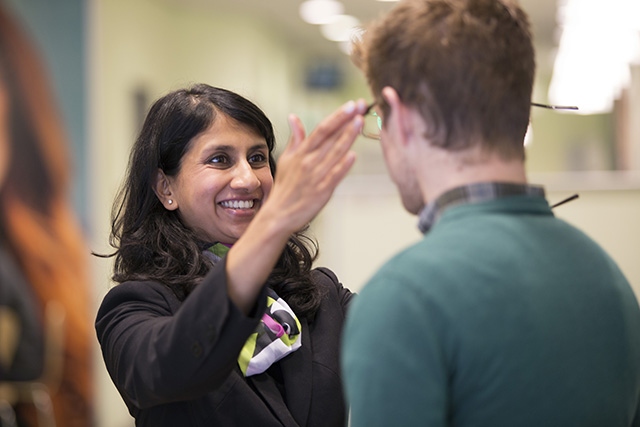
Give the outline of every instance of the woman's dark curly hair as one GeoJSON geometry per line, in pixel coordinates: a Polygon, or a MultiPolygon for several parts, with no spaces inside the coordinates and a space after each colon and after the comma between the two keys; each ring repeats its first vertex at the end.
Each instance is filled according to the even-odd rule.
{"type": "MultiPolygon", "coordinates": [[[[170,287],[180,300],[184,300],[211,268],[211,263],[202,251],[214,242],[204,242],[181,222],[176,211],[166,210],[153,191],[154,181],[159,167],[167,176],[174,176],[179,172],[181,160],[195,137],[209,128],[219,114],[225,115],[264,137],[269,149],[269,162],[271,173],[275,176],[275,161],[273,157],[275,138],[271,122],[254,103],[233,92],[203,84],[196,84],[190,88],[173,91],[159,99],[152,105],[130,155],[127,175],[113,206],[110,244],[117,250],[109,256],[115,256],[113,280],[117,282],[151,280],[160,282],[170,287]]],[[[311,266],[317,254],[317,243],[301,230],[291,237],[267,283],[292,306],[298,315],[309,317],[314,316],[322,296],[310,277],[311,266]]]]}

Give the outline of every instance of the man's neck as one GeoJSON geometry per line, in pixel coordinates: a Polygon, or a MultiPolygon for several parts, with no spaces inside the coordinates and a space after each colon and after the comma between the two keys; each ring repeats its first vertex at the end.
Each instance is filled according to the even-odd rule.
{"type": "Polygon", "coordinates": [[[478,154],[466,152],[458,153],[449,152],[439,149],[435,149],[436,152],[426,153],[424,158],[429,165],[420,168],[418,174],[421,189],[425,202],[431,202],[447,191],[457,187],[483,182],[503,182],[523,184],[527,183],[526,173],[523,161],[518,159],[506,160],[497,155],[484,153],[478,154]]]}

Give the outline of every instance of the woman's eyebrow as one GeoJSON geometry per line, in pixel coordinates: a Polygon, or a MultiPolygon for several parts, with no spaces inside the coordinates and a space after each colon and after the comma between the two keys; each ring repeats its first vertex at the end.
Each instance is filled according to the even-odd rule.
{"type": "Polygon", "coordinates": [[[268,151],[268,146],[265,142],[261,142],[254,145],[250,148],[251,150],[260,149],[267,149],[268,151]]]}
{"type": "Polygon", "coordinates": [[[210,147],[211,149],[225,151],[232,151],[236,149],[236,146],[232,144],[212,144],[210,147]]]}

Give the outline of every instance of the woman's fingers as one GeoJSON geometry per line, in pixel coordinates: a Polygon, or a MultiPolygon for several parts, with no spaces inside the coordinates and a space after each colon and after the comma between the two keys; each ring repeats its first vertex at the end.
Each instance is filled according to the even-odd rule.
{"type": "Polygon", "coordinates": [[[361,116],[356,116],[343,130],[339,138],[325,150],[319,150],[319,156],[320,160],[317,167],[321,174],[325,175],[325,179],[328,186],[332,191],[344,177],[352,165],[355,158],[355,153],[351,152],[350,150],[357,137],[360,133],[363,124],[363,120],[361,116]]]}
{"type": "Polygon", "coordinates": [[[347,174],[353,165],[356,159],[356,153],[352,151],[349,151],[334,165],[327,177],[326,187],[329,192],[327,200],[332,195],[334,190],[347,174]]]}
{"type": "MultiPolygon", "coordinates": [[[[348,152],[360,132],[363,121],[362,116],[356,115],[351,119],[343,124],[340,120],[340,127],[331,132],[331,136],[322,141],[314,147],[310,141],[311,136],[301,141],[304,132],[301,124],[297,118],[291,117],[292,134],[290,144],[280,157],[278,165],[278,176],[276,180],[279,184],[298,187],[313,186],[319,183],[330,182],[330,174],[334,167],[348,152]]],[[[316,138],[321,133],[314,133],[316,138]]],[[[326,124],[327,120],[322,122],[326,124]]]]}
{"type": "Polygon", "coordinates": [[[344,128],[356,115],[363,114],[366,109],[366,104],[364,100],[349,101],[326,118],[320,122],[307,138],[306,144],[311,151],[319,146],[329,144],[336,139],[344,128]]]}
{"type": "Polygon", "coordinates": [[[305,139],[306,133],[303,125],[300,119],[294,114],[290,114],[288,118],[289,125],[291,129],[291,135],[289,140],[288,147],[297,147],[305,139]]]}
{"type": "Polygon", "coordinates": [[[317,147],[318,154],[321,159],[321,163],[330,164],[334,162],[346,154],[352,146],[361,131],[363,124],[363,120],[362,116],[354,116],[336,135],[336,139],[331,144],[327,144],[317,147]]]}
{"type": "Polygon", "coordinates": [[[336,187],[346,175],[355,161],[355,153],[349,151],[361,130],[363,119],[361,115],[367,107],[363,100],[345,104],[328,117],[309,135],[305,136],[304,128],[299,118],[294,115],[288,116],[291,129],[291,136],[287,147],[279,158],[276,179],[267,203],[269,210],[273,209],[287,219],[287,228],[297,229],[310,221],[328,201],[336,187]]]}
{"type": "Polygon", "coordinates": [[[331,168],[333,163],[347,152],[361,131],[363,120],[360,115],[368,108],[363,99],[356,101],[349,101],[326,118],[307,137],[303,125],[298,117],[292,114],[288,117],[291,130],[291,135],[288,145],[280,157],[278,166],[279,176],[289,174],[284,170],[289,168],[288,163],[294,163],[291,167],[296,168],[295,164],[302,164],[305,168],[324,169],[325,174],[331,168]]]}

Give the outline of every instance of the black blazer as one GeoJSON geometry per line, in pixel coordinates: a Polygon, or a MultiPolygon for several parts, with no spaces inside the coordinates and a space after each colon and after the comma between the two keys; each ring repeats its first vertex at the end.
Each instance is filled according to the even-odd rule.
{"type": "Polygon", "coordinates": [[[105,297],[97,315],[96,330],[108,371],[138,426],[245,426],[249,427],[346,426],[347,418],[341,383],[339,357],[340,336],[347,306],[353,294],[341,285],[333,273],[326,269],[317,269],[312,272],[313,282],[326,290],[326,295],[312,323],[300,318],[302,329],[302,347],[278,362],[286,394],[280,392],[277,382],[268,372],[245,378],[238,368],[237,357],[248,336],[253,333],[266,306],[266,291],[261,292],[254,315],[247,317],[228,298],[224,260],[215,265],[203,281],[182,303],[169,288],[156,282],[126,282],[114,287],[105,297]]]}

